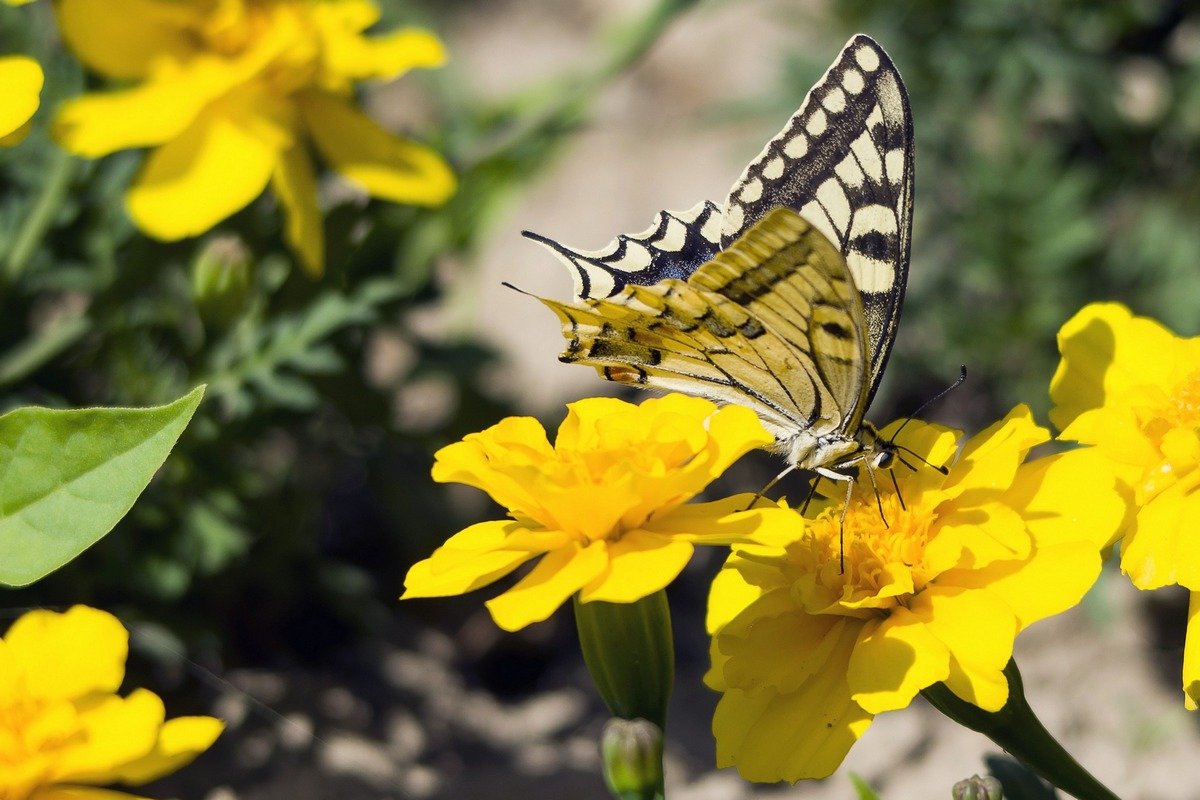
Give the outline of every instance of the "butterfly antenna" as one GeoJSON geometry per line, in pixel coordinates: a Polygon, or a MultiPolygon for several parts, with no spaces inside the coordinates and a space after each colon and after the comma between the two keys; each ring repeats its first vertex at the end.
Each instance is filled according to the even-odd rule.
{"type": "Polygon", "coordinates": [[[537,298],[537,296],[527,291],[522,289],[507,281],[501,281],[501,285],[502,285],[519,293],[528,296],[537,298]]]}
{"type": "Polygon", "coordinates": [[[921,404],[914,412],[906,417],[901,425],[892,435],[888,440],[888,444],[894,446],[895,440],[906,425],[915,418],[930,405],[939,400],[964,383],[967,376],[967,369],[965,365],[960,365],[960,377],[941,391],[921,404]]]}
{"type": "MultiPolygon", "coordinates": [[[[937,465],[933,464],[911,449],[900,445],[892,445],[895,450],[909,453],[921,463],[937,471],[943,475],[948,475],[949,469],[943,465],[937,465]]],[[[915,472],[917,468],[902,458],[898,456],[896,457],[906,466],[915,472]]]]}

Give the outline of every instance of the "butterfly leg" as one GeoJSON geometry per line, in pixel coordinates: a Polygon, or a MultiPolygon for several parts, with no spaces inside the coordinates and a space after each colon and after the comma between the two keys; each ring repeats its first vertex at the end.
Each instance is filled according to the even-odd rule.
{"type": "MultiPolygon", "coordinates": [[[[756,505],[759,500],[764,499],[765,494],[771,489],[784,477],[797,468],[794,464],[788,466],[774,477],[761,489],[757,492],[745,510],[751,509],[756,505]]],[[[807,508],[807,500],[804,507],[807,508]]],[[[811,492],[809,498],[811,500],[811,492]]]]}
{"type": "Polygon", "coordinates": [[[844,525],[849,505],[852,499],[854,486],[856,479],[853,475],[822,467],[817,467],[816,471],[819,477],[824,477],[832,480],[846,482],[846,497],[841,511],[839,529],[839,571],[844,574],[844,525]]]}

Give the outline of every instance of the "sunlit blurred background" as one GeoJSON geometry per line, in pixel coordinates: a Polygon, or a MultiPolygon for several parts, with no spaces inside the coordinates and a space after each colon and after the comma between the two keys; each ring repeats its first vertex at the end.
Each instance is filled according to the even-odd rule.
{"type": "MultiPolygon", "coordinates": [[[[429,469],[435,449],[516,412],[558,424],[566,401],[616,390],[588,369],[560,364],[558,322],[535,301],[500,284],[566,299],[570,276],[520,231],[527,228],[586,249],[649,226],[655,212],[723,198],[742,168],[783,125],[851,33],[868,32],[891,54],[909,88],[916,131],[917,195],[910,284],[893,357],[869,417],[881,423],[914,410],[968,367],[969,381],[924,415],[973,430],[1024,402],[1045,422],[1058,327],[1088,300],[1119,300],[1189,336],[1200,331],[1200,8],[1184,2],[993,2],[544,0],[380,2],[384,27],[417,23],[438,32],[450,54],[449,66],[369,89],[365,105],[380,122],[438,147],[461,175],[460,192],[442,209],[422,210],[365,199],[331,177],[321,184],[329,243],[325,275],[317,280],[290,266],[273,201],[263,198],[207,235],[169,245],[142,238],[122,216],[120,196],[141,156],[128,152],[72,167],[70,193],[43,243],[0,293],[0,381],[5,405],[146,405],[168,401],[198,382],[209,382],[208,399],[164,470],[116,532],[35,589],[7,593],[6,608],[93,603],[135,628],[133,671],[173,700],[172,711],[216,713],[230,728],[210,754],[146,794],[208,799],[605,797],[595,740],[605,714],[586,677],[567,613],[517,634],[502,634],[482,609],[483,596],[399,603],[405,570],[459,528],[499,513],[479,491],[431,483],[429,469]],[[196,263],[217,235],[236,235],[252,257],[245,286],[217,298],[196,288],[196,263]]],[[[1032,704],[1087,767],[1132,798],[1194,798],[1200,777],[1196,718],[1184,716],[1177,687],[1185,602],[1170,593],[1140,598],[1122,581],[1102,581],[1083,607],[1031,631],[1017,645],[1032,704]]],[[[697,559],[672,592],[680,670],[668,736],[669,795],[677,800],[852,797],[851,770],[889,798],[948,796],[952,780],[985,770],[993,748],[921,706],[881,717],[835,778],[794,787],[753,787],[712,768],[711,694],[704,689],[703,591],[720,558],[697,559]]],[[[57,45],[48,7],[0,8],[3,50],[37,54],[49,74],[42,114],[97,81],[57,45]]],[[[18,149],[0,151],[0,236],[12,237],[60,153],[38,131],[18,149]]],[[[779,465],[766,456],[746,459],[715,491],[758,489],[779,465]]]]}

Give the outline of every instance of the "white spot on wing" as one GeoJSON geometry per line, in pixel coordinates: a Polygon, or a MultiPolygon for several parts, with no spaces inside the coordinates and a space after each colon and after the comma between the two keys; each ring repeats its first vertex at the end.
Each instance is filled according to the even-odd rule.
{"type": "Polygon", "coordinates": [[[853,251],[847,254],[847,263],[855,282],[856,287],[860,292],[881,293],[890,291],[895,281],[895,273],[894,266],[887,262],[868,257],[853,251]]]}
{"type": "Polygon", "coordinates": [[[731,234],[741,229],[744,221],[744,212],[742,206],[735,204],[730,204],[725,213],[725,224],[724,228],[725,232],[731,234]]]}
{"type": "Polygon", "coordinates": [[[832,222],[822,207],[815,200],[807,203],[800,211],[800,215],[840,249],[841,232],[835,229],[832,222]]]}
{"type": "Polygon", "coordinates": [[[898,231],[898,227],[895,210],[885,205],[873,204],[859,208],[855,213],[850,233],[850,239],[867,233],[876,232],[887,235],[894,234],[898,231]]]}
{"type": "Polygon", "coordinates": [[[867,72],[872,72],[879,68],[880,64],[878,55],[874,50],[869,47],[864,45],[859,47],[855,51],[855,58],[862,69],[867,72]]]}
{"type": "Polygon", "coordinates": [[[723,220],[723,215],[714,213],[706,221],[701,229],[701,233],[709,242],[719,242],[721,237],[723,220]]]}
{"type": "Polygon", "coordinates": [[[825,111],[821,109],[815,109],[805,124],[805,129],[811,136],[818,136],[826,131],[828,119],[825,111]]]}
{"type": "Polygon", "coordinates": [[[883,173],[883,163],[880,158],[879,152],[869,134],[864,131],[851,144],[851,152],[856,156],[863,171],[877,183],[882,183],[883,173]]]}
{"type": "Polygon", "coordinates": [[[796,132],[787,142],[784,148],[784,154],[788,157],[794,159],[800,158],[807,154],[808,150],[808,143],[803,134],[796,132]]]}
{"type": "Polygon", "coordinates": [[[739,196],[740,200],[745,203],[751,203],[756,201],[762,196],[763,188],[763,184],[760,179],[754,178],[747,182],[740,191],[739,196]]]}
{"type": "Polygon", "coordinates": [[[643,269],[651,264],[652,259],[650,250],[640,242],[630,240],[627,244],[627,248],[623,258],[611,265],[617,268],[628,271],[633,271],[643,269]]]}
{"type": "Polygon", "coordinates": [[[831,178],[824,181],[818,188],[815,194],[815,198],[825,210],[834,226],[839,232],[839,236],[830,238],[836,242],[841,240],[840,233],[846,231],[850,223],[851,209],[849,201],[841,185],[836,179],[831,178]]]}
{"type": "Polygon", "coordinates": [[[835,114],[841,113],[846,108],[846,93],[840,88],[834,87],[823,96],[821,100],[823,106],[829,111],[835,114]]]}
{"type": "Polygon", "coordinates": [[[854,95],[859,94],[865,87],[865,80],[863,74],[856,69],[852,68],[847,68],[842,77],[842,84],[846,91],[854,95]]]}
{"type": "Polygon", "coordinates": [[[768,180],[776,180],[782,176],[784,171],[785,165],[784,159],[780,157],[775,157],[765,164],[762,170],[762,177],[768,180]]]}
{"type": "Polygon", "coordinates": [[[661,237],[654,244],[662,251],[677,252],[681,250],[686,242],[687,228],[681,221],[669,216],[665,229],[661,237]]]}
{"type": "Polygon", "coordinates": [[[852,156],[848,156],[836,165],[835,172],[844,183],[853,188],[860,188],[864,182],[865,178],[862,170],[859,165],[858,161],[852,156]]]}

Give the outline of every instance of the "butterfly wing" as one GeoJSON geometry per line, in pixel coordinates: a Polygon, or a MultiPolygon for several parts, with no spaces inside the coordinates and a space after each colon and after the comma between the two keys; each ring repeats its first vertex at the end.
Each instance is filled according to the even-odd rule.
{"type": "Polygon", "coordinates": [[[585,300],[570,304],[542,299],[560,318],[568,345],[560,357],[564,362],[589,364],[610,380],[706,396],[720,402],[744,405],[754,410],[782,445],[801,433],[816,435],[844,430],[860,396],[865,375],[865,338],[860,301],[843,257],[821,233],[790,209],[777,209],[685,280],[667,279],[646,287],[630,283],[610,298],[585,300]]]}
{"type": "Polygon", "coordinates": [[[734,241],[774,207],[792,207],[834,243],[843,254],[861,298],[866,327],[869,373],[859,417],[873,398],[894,340],[908,274],[914,180],[912,119],[907,94],[895,65],[875,41],[862,34],[852,37],[823,77],[809,92],[799,110],[747,168],[731,190],[723,212],[722,247],[734,241]]]}
{"type": "Polygon", "coordinates": [[[606,247],[593,251],[575,250],[549,238],[527,231],[522,235],[542,244],[570,269],[574,282],[574,295],[579,299],[612,297],[629,284],[652,285],[668,278],[685,279],[700,265],[712,258],[719,251],[722,226],[721,211],[713,203],[705,201],[684,212],[660,211],[653,225],[641,233],[620,235],[606,247]]]}

